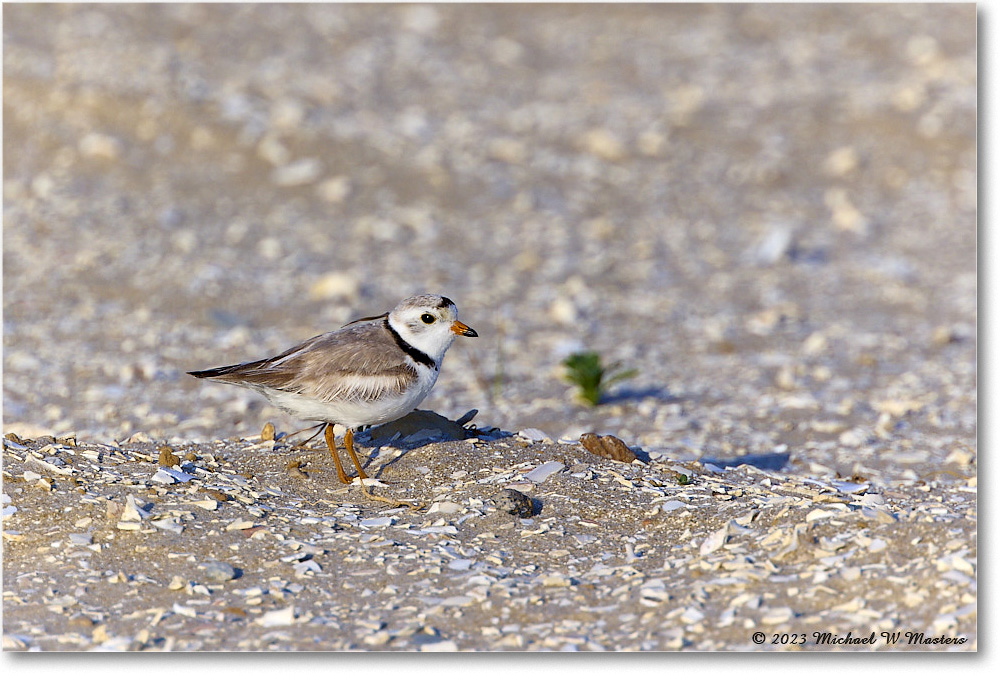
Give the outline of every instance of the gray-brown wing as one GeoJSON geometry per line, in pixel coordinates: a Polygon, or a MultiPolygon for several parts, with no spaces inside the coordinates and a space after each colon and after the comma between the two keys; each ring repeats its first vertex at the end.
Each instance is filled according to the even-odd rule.
{"type": "Polygon", "coordinates": [[[258,389],[269,389],[301,394],[325,400],[376,400],[385,396],[396,396],[417,378],[417,373],[380,322],[350,324],[337,331],[314,337],[272,358],[190,374],[258,389]]]}

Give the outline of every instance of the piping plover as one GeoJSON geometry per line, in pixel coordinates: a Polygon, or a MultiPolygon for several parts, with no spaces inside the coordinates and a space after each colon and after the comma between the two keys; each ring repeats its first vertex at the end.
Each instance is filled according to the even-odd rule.
{"type": "Polygon", "coordinates": [[[426,396],[436,382],[445,352],[457,336],[478,337],[477,332],[457,319],[457,308],[451,299],[437,295],[419,295],[402,300],[391,312],[354,321],[337,330],[314,337],[274,357],[252,362],[188,373],[193,376],[255,389],[275,405],[295,417],[324,424],[326,440],[342,482],[349,483],[337,452],[332,424],[338,423],[347,427],[344,442],[362,480],[367,477],[353,449],[353,430],[358,427],[390,422],[412,411],[426,396]]]}

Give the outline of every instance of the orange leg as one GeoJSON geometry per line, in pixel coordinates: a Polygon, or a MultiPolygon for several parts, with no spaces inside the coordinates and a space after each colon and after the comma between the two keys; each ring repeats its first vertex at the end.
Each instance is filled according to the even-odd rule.
{"type": "MultiPolygon", "coordinates": [[[[361,482],[362,492],[368,497],[376,501],[387,503],[394,507],[406,506],[413,510],[418,510],[423,507],[419,504],[413,504],[375,495],[369,492],[364,482],[368,477],[364,471],[358,458],[353,448],[353,431],[349,428],[345,435],[345,445],[358,471],[361,482]]],[[[344,483],[351,483],[346,475],[337,452],[332,424],[327,424],[325,428],[325,438],[337,468],[339,480],[344,483]]]]}
{"type": "Polygon", "coordinates": [[[345,433],[344,442],[350,456],[358,471],[358,475],[362,480],[368,478],[362,467],[360,462],[354,450],[353,443],[353,432],[349,427],[345,433]]]}
{"type": "MultiPolygon", "coordinates": [[[[334,461],[337,471],[339,480],[343,483],[348,483],[352,482],[348,478],[343,468],[336,446],[334,432],[332,424],[327,424],[325,428],[325,439],[334,461]]],[[[353,458],[353,448],[351,452],[353,458]]],[[[357,463],[356,458],[354,463],[357,463]]]]}
{"type": "MultiPolygon", "coordinates": [[[[353,432],[349,427],[345,433],[344,442],[346,447],[358,471],[362,492],[368,497],[373,500],[389,504],[394,507],[406,506],[413,510],[418,510],[423,507],[419,504],[413,504],[372,494],[368,489],[364,481],[368,476],[364,471],[353,447],[353,432]]],[[[327,427],[326,436],[328,443],[333,449],[333,434],[332,425],[327,427]]],[[[334,452],[334,457],[338,467],[338,471],[342,472],[342,470],[339,459],[334,452]]],[[[344,482],[348,482],[342,474],[340,479],[344,482]]]]}

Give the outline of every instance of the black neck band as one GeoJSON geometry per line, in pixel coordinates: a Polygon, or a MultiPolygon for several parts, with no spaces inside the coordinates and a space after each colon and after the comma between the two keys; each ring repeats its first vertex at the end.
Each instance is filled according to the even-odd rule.
{"type": "Polygon", "coordinates": [[[391,325],[387,316],[383,324],[392,336],[398,346],[416,362],[434,368],[438,367],[433,359],[424,352],[407,343],[391,325]]]}

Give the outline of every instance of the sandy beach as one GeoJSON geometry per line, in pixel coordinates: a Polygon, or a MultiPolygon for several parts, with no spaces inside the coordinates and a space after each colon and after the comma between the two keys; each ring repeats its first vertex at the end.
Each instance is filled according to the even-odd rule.
{"type": "Polygon", "coordinates": [[[977,58],[975,5],[404,5],[23,5],[4,10],[3,453],[3,650],[402,650],[973,651],[977,649],[977,58]],[[326,447],[298,448],[283,435],[305,427],[250,391],[197,380],[185,372],[269,356],[417,293],[446,294],[481,337],[452,346],[422,416],[358,436],[377,494],[420,505],[392,507],[338,481],[326,447]],[[637,375],[608,388],[598,406],[583,405],[565,376],[565,357],[585,350],[637,375]],[[595,455],[579,442],[585,433],[615,436],[637,455],[630,463],[595,455]],[[269,421],[279,438],[261,439],[269,421]]]}

